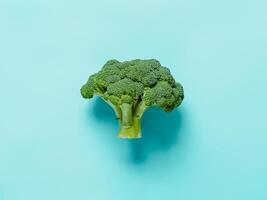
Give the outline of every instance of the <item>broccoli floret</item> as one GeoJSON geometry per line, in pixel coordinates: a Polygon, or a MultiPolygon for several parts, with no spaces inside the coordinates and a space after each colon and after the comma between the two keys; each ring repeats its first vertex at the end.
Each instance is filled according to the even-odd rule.
{"type": "Polygon", "coordinates": [[[160,81],[152,88],[147,89],[147,90],[144,95],[144,99],[146,106],[156,106],[160,107],[166,111],[166,112],[170,112],[171,111],[176,107],[181,104],[181,102],[183,99],[183,90],[181,85],[177,83],[173,88],[168,82],[164,81],[160,81]]]}
{"type": "Polygon", "coordinates": [[[99,72],[90,76],[88,80],[81,88],[81,95],[85,98],[90,99],[95,95],[99,96],[114,109],[120,126],[118,136],[121,138],[141,138],[141,119],[144,113],[149,107],[154,106],[161,107],[164,111],[169,112],[180,105],[184,98],[184,93],[182,85],[175,81],[170,71],[167,67],[161,66],[160,62],[154,59],[144,60],[136,59],[136,60],[121,62],[114,59],[106,62],[99,72]]]}

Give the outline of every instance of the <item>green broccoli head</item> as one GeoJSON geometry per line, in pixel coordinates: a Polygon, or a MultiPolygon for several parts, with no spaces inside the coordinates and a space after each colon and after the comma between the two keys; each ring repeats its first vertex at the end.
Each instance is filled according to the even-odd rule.
{"type": "Polygon", "coordinates": [[[176,84],[172,87],[168,82],[164,81],[158,81],[156,85],[152,88],[147,89],[145,93],[143,98],[145,102],[146,106],[157,106],[168,112],[172,111],[174,108],[180,105],[184,97],[183,94],[183,90],[182,86],[178,83],[176,84]]]}
{"type": "Polygon", "coordinates": [[[87,82],[81,87],[81,95],[85,98],[89,99],[96,95],[100,96],[105,101],[111,105],[114,110],[121,125],[119,137],[128,138],[136,138],[141,136],[140,129],[140,119],[147,108],[151,106],[156,106],[162,108],[164,111],[169,112],[180,105],[184,98],[184,94],[182,85],[176,82],[170,71],[167,67],[161,66],[160,62],[154,59],[142,60],[138,59],[130,61],[120,62],[114,59],[106,62],[99,72],[90,76],[87,82]],[[127,127],[123,125],[127,123],[127,127]]]}
{"type": "Polygon", "coordinates": [[[130,104],[134,102],[137,102],[143,93],[144,89],[144,88],[143,84],[134,81],[128,78],[124,78],[108,86],[106,92],[108,96],[112,95],[117,97],[121,99],[121,103],[128,103],[130,104]]]}

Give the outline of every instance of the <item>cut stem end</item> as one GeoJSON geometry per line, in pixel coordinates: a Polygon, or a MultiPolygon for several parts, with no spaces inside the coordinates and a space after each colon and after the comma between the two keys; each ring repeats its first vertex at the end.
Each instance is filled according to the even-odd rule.
{"type": "Polygon", "coordinates": [[[121,123],[118,135],[119,138],[130,139],[135,139],[140,138],[142,137],[140,124],[140,120],[141,119],[135,118],[133,120],[133,125],[127,126],[126,126],[122,124],[121,123]]]}

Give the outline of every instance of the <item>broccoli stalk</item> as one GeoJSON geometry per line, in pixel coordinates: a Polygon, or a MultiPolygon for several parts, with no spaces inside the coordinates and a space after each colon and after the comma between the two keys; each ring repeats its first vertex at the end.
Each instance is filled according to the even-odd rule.
{"type": "Polygon", "coordinates": [[[144,101],[141,101],[135,108],[133,104],[125,103],[124,103],[119,106],[117,106],[113,104],[109,101],[105,99],[102,96],[102,99],[112,107],[116,115],[116,117],[119,123],[119,128],[118,137],[123,138],[139,138],[142,136],[141,131],[141,119],[145,111],[148,107],[146,106],[144,101]]]}
{"type": "Polygon", "coordinates": [[[119,130],[118,137],[123,138],[139,138],[142,136],[141,131],[141,119],[147,107],[144,102],[145,101],[141,101],[137,106],[135,109],[132,104],[124,103],[120,106],[122,115],[121,116],[118,120],[119,120],[119,126],[120,124],[119,130]]]}
{"type": "Polygon", "coordinates": [[[108,61],[98,73],[91,75],[86,83],[81,87],[81,95],[85,98],[91,99],[95,95],[99,96],[107,103],[111,106],[116,114],[116,117],[119,123],[119,127],[118,138],[139,138],[142,136],[141,131],[141,120],[144,113],[149,106],[156,106],[162,108],[164,111],[169,112],[180,105],[184,97],[183,88],[181,84],[177,83],[171,75],[169,69],[160,65],[160,63],[156,60],[153,59],[149,60],[137,60],[122,62],[115,60],[108,61]]]}
{"type": "Polygon", "coordinates": [[[103,100],[112,107],[116,115],[116,119],[118,120],[119,124],[119,128],[118,137],[123,138],[140,138],[142,134],[141,133],[141,118],[147,107],[144,102],[145,101],[141,101],[136,107],[136,110],[133,105],[134,104],[124,103],[123,103],[119,106],[114,104],[108,100],[106,100],[103,96],[98,93],[98,96],[100,96],[102,100],[103,100]]]}
{"type": "Polygon", "coordinates": [[[131,137],[136,138],[141,137],[140,128],[140,119],[137,118],[134,114],[133,108],[131,104],[125,103],[124,103],[120,106],[122,113],[121,119],[119,119],[120,126],[118,136],[121,138],[127,138],[131,137]]]}

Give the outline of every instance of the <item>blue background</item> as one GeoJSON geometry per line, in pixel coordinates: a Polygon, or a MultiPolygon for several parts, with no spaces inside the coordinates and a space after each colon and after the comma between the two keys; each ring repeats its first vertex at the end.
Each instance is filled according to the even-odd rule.
{"type": "Polygon", "coordinates": [[[75,199],[106,200],[148,200],[176,199],[191,200],[199,199],[212,200],[236,200],[267,199],[267,96],[266,92],[267,86],[266,76],[267,70],[267,2],[263,0],[227,0],[223,1],[171,0],[96,0],[92,1],[78,0],[0,0],[0,88],[1,92],[0,115],[0,200],[71,200],[75,199]],[[80,87],[91,73],[95,72],[111,57],[122,61],[137,58],[156,58],[164,65],[170,68],[175,78],[184,84],[186,99],[180,108],[169,114],[157,109],[148,110],[143,119],[143,139],[132,141],[116,138],[117,126],[112,109],[96,98],[92,102],[82,99],[79,92],[80,87]]]}

